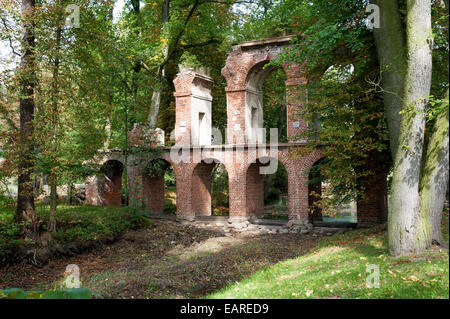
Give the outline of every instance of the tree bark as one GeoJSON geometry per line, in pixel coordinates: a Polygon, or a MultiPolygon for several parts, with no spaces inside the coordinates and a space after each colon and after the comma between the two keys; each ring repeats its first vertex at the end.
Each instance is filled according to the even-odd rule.
{"type": "MultiPolygon", "coordinates": [[[[151,101],[148,118],[148,121],[151,128],[156,128],[161,101],[162,94],[164,89],[164,85],[166,82],[166,65],[169,53],[169,43],[168,43],[163,53],[163,63],[159,67],[157,73],[157,82],[153,91],[151,101]]],[[[164,0],[162,6],[161,17],[161,21],[163,25],[169,22],[170,18],[170,0],[164,0]]]]}
{"type": "MultiPolygon", "coordinates": [[[[51,146],[52,152],[51,156],[55,157],[57,153],[57,141],[59,113],[58,101],[59,85],[59,74],[60,58],[59,58],[61,42],[61,36],[62,30],[59,26],[56,31],[56,49],[55,61],[53,67],[52,90],[52,111],[51,115],[52,135],[51,146]]],[[[49,232],[56,232],[57,199],[58,199],[57,190],[57,183],[58,177],[56,172],[58,159],[54,158],[49,178],[50,182],[50,208],[48,228],[49,232]]]]}
{"type": "Polygon", "coordinates": [[[22,0],[21,8],[23,21],[22,52],[20,67],[20,84],[21,88],[20,97],[20,122],[19,157],[18,170],[19,174],[18,179],[18,189],[17,208],[15,218],[17,222],[26,222],[26,226],[22,226],[22,235],[33,240],[38,240],[39,236],[39,222],[35,212],[32,172],[34,168],[33,154],[34,150],[33,140],[34,130],[33,124],[35,103],[34,100],[34,91],[36,83],[35,57],[34,52],[35,45],[34,20],[35,0],[22,0]]]}
{"type": "Polygon", "coordinates": [[[432,64],[431,43],[431,5],[430,0],[407,0],[407,7],[408,11],[406,24],[407,44],[407,72],[405,78],[405,85],[403,97],[403,103],[398,148],[394,156],[394,168],[392,184],[392,193],[390,201],[390,209],[388,235],[390,253],[395,256],[405,255],[412,253],[420,253],[429,246],[430,241],[429,224],[429,217],[427,213],[419,209],[420,200],[419,191],[419,186],[421,174],[421,161],[423,152],[426,106],[430,93],[432,64]]]}
{"type": "Polygon", "coordinates": [[[151,128],[156,128],[160,106],[161,104],[161,99],[164,87],[165,79],[165,67],[164,65],[159,67],[157,75],[157,82],[154,90],[152,94],[151,102],[150,107],[148,118],[148,121],[151,128]]]}
{"type": "Polygon", "coordinates": [[[448,187],[449,177],[449,91],[448,88],[444,102],[445,110],[439,114],[433,129],[427,149],[427,156],[423,172],[421,183],[421,203],[420,208],[424,216],[429,215],[430,233],[430,238],[431,242],[443,246],[447,246],[442,236],[441,224],[443,207],[448,187]]]}
{"type": "Polygon", "coordinates": [[[399,145],[400,119],[400,112],[402,108],[402,98],[404,91],[404,80],[406,72],[406,64],[405,39],[404,32],[399,11],[398,0],[371,0],[371,3],[378,5],[380,9],[380,28],[374,28],[374,37],[381,69],[380,72],[387,123],[389,128],[391,153],[394,159],[399,145]]]}

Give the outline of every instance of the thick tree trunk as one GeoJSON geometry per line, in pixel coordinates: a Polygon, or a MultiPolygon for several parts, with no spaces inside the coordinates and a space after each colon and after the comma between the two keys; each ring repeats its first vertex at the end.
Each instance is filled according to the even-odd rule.
{"type": "Polygon", "coordinates": [[[385,110],[390,136],[390,146],[393,159],[399,146],[400,118],[400,112],[402,108],[402,98],[404,91],[404,80],[406,72],[405,38],[398,5],[398,0],[371,0],[371,3],[378,5],[380,9],[380,28],[374,28],[374,35],[381,71],[381,85],[382,85],[385,110]]]}
{"type": "Polygon", "coordinates": [[[420,208],[424,216],[428,215],[430,225],[431,241],[442,246],[446,246],[442,236],[441,223],[443,207],[448,187],[449,177],[449,90],[447,90],[445,105],[445,111],[438,116],[431,135],[427,150],[427,156],[421,182],[421,203],[420,208]]]}
{"type": "Polygon", "coordinates": [[[403,108],[404,114],[402,114],[398,147],[395,157],[390,204],[389,226],[388,230],[389,246],[390,253],[395,256],[404,255],[411,253],[419,253],[428,247],[430,242],[429,223],[429,216],[419,209],[420,198],[419,193],[419,185],[421,174],[421,161],[423,153],[425,122],[425,107],[428,102],[430,92],[432,64],[431,46],[430,42],[431,36],[431,5],[430,0],[407,0],[408,11],[406,24],[407,40],[407,69],[403,99],[403,108]]]}
{"type": "Polygon", "coordinates": [[[61,28],[57,28],[56,33],[56,54],[53,68],[52,89],[52,110],[51,117],[52,131],[51,150],[52,148],[53,166],[49,176],[50,182],[50,208],[48,228],[49,232],[56,232],[57,197],[58,199],[57,190],[57,176],[56,169],[58,159],[54,157],[57,156],[57,147],[59,112],[58,102],[59,84],[59,70],[60,60],[59,56],[60,52],[61,36],[62,31],[61,28]]]}
{"type": "Polygon", "coordinates": [[[33,157],[34,148],[33,141],[34,129],[33,125],[34,115],[34,91],[36,83],[34,48],[35,44],[34,27],[34,20],[35,0],[22,0],[23,35],[22,40],[22,55],[20,65],[20,82],[21,87],[20,106],[20,136],[19,145],[20,151],[18,167],[19,174],[18,179],[18,194],[16,216],[16,221],[21,222],[26,221],[26,225],[22,229],[22,234],[26,237],[37,241],[39,237],[39,222],[35,212],[34,198],[33,193],[33,183],[32,174],[34,166],[33,157]]]}

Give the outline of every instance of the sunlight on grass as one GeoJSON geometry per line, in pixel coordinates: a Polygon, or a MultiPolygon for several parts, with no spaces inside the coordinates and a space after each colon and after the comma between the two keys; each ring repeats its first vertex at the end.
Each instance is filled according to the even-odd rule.
{"type": "Polygon", "coordinates": [[[207,298],[380,298],[449,298],[449,258],[448,251],[438,250],[433,250],[422,256],[412,256],[408,258],[396,259],[388,256],[385,244],[385,231],[379,227],[371,230],[359,230],[336,236],[322,240],[318,247],[306,255],[285,261],[260,271],[238,283],[232,284],[207,298]],[[369,265],[375,265],[379,267],[380,273],[380,288],[368,288],[365,281],[371,272],[366,272],[369,265]]]}

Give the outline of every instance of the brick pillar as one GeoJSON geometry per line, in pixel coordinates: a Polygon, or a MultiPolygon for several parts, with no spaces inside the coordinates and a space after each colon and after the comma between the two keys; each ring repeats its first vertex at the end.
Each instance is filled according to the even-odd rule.
{"type": "Polygon", "coordinates": [[[213,84],[212,78],[197,72],[190,68],[180,71],[174,80],[176,105],[175,139],[177,144],[182,145],[211,145],[211,140],[212,117],[211,114],[212,100],[211,91],[213,84]]]}
{"type": "Polygon", "coordinates": [[[86,193],[87,202],[91,205],[100,206],[122,206],[122,197],[121,190],[122,184],[123,164],[115,160],[113,161],[109,161],[103,165],[102,169],[104,170],[103,175],[88,178],[87,182],[86,193]]]}
{"type": "Polygon", "coordinates": [[[307,181],[307,175],[306,177],[302,170],[301,172],[293,172],[288,175],[289,212],[289,219],[295,219],[304,221],[308,220],[308,185],[304,185],[307,181]]]}
{"type": "Polygon", "coordinates": [[[195,215],[192,208],[192,176],[193,172],[194,164],[188,163],[181,163],[177,164],[174,164],[174,172],[176,176],[177,186],[176,192],[177,196],[177,211],[176,213],[178,218],[191,220],[195,219],[195,215]]]}
{"type": "Polygon", "coordinates": [[[227,144],[241,144],[245,143],[245,111],[246,89],[241,89],[239,90],[226,90],[227,102],[227,117],[228,121],[227,130],[227,144]]]}
{"type": "MultiPolygon", "coordinates": [[[[129,206],[139,208],[145,208],[144,195],[144,185],[143,176],[141,168],[137,165],[128,165],[128,179],[129,201],[129,206]]],[[[129,159],[136,160],[132,155],[129,159]]]]}
{"type": "Polygon", "coordinates": [[[262,217],[264,214],[264,175],[260,174],[259,169],[262,165],[254,163],[249,166],[246,176],[246,184],[247,188],[246,193],[246,208],[248,216],[255,216],[262,217]]]}
{"type": "Polygon", "coordinates": [[[211,216],[211,175],[215,164],[198,163],[193,172],[192,181],[192,205],[193,213],[197,216],[211,216]]]}
{"type": "Polygon", "coordinates": [[[89,176],[86,180],[85,182],[86,186],[86,200],[89,205],[94,206],[102,206],[103,204],[99,192],[99,177],[95,176],[89,176]]]}
{"type": "Polygon", "coordinates": [[[230,220],[237,219],[247,219],[246,202],[246,173],[242,165],[238,165],[236,164],[230,168],[228,172],[229,178],[229,210],[230,220]]]}
{"type": "Polygon", "coordinates": [[[163,213],[165,204],[164,194],[165,190],[164,185],[164,174],[160,176],[152,177],[144,174],[142,179],[143,183],[143,199],[146,209],[151,213],[163,213]]]}
{"type": "MultiPolygon", "coordinates": [[[[375,174],[364,182],[365,192],[365,198],[357,200],[357,220],[359,226],[369,226],[375,224],[381,224],[386,222],[388,217],[387,194],[387,176],[389,167],[386,164],[384,169],[376,169],[375,174]]],[[[372,161],[375,166],[377,161],[372,161]]]]}
{"type": "Polygon", "coordinates": [[[298,135],[307,129],[307,123],[303,119],[299,117],[299,110],[301,109],[302,105],[306,103],[307,90],[303,87],[307,84],[307,79],[301,76],[303,72],[301,67],[295,63],[291,65],[284,65],[284,67],[287,77],[285,84],[287,93],[287,128],[288,140],[291,142],[299,141],[298,135]]]}

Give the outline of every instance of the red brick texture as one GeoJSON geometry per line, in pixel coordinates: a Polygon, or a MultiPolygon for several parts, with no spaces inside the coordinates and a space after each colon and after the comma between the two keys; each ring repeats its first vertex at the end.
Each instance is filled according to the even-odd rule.
{"type": "MultiPolygon", "coordinates": [[[[306,184],[309,178],[309,169],[322,157],[320,148],[300,157],[298,150],[304,147],[306,141],[297,142],[297,135],[306,129],[306,123],[298,117],[305,98],[305,93],[302,87],[307,82],[299,65],[287,65],[283,66],[287,75],[288,107],[288,129],[289,143],[276,146],[278,153],[271,153],[270,146],[261,146],[265,152],[256,152],[245,140],[245,125],[246,95],[248,90],[259,90],[259,86],[271,69],[262,69],[265,65],[278,56],[284,46],[289,45],[289,38],[284,37],[261,42],[245,43],[234,47],[228,58],[222,73],[226,80],[228,127],[228,140],[226,145],[213,146],[198,153],[199,148],[191,145],[190,135],[191,129],[191,101],[194,95],[193,88],[206,96],[210,95],[213,80],[194,72],[181,72],[175,80],[176,116],[176,146],[186,145],[188,160],[180,163],[170,158],[171,148],[161,157],[171,164],[175,173],[177,189],[177,214],[178,218],[193,219],[197,216],[211,215],[211,175],[215,164],[210,163],[212,159],[223,164],[227,170],[229,179],[229,210],[230,220],[239,219],[246,219],[264,214],[264,175],[260,174],[261,161],[268,157],[279,161],[285,166],[288,176],[289,219],[306,222],[312,218],[319,218],[318,211],[311,217],[309,211],[313,204],[308,192],[315,188],[306,184]]],[[[128,162],[129,192],[130,204],[142,203],[150,212],[162,212],[164,207],[164,176],[150,178],[141,172],[145,161],[137,155],[131,155],[128,162]]],[[[373,213],[385,204],[379,198],[359,203],[367,208],[367,212],[357,216],[360,222],[382,221],[386,218],[373,213]]],[[[104,184],[107,190],[101,193],[110,202],[119,203],[119,198],[114,195],[119,190],[116,186],[119,175],[104,184]]],[[[379,192],[379,188],[383,183],[376,183],[373,187],[374,194],[379,192]]],[[[139,136],[132,136],[133,141],[139,141],[139,136]]]]}
{"type": "Polygon", "coordinates": [[[111,160],[104,163],[101,170],[102,174],[88,179],[86,185],[86,199],[88,204],[96,206],[122,206],[122,199],[121,190],[122,184],[123,164],[116,160],[111,160]]]}
{"type": "MultiPolygon", "coordinates": [[[[235,124],[239,124],[241,128],[241,134],[243,134],[246,128],[244,119],[245,113],[245,102],[247,90],[261,90],[265,78],[273,68],[264,68],[269,62],[275,58],[282,52],[282,48],[289,45],[290,38],[283,37],[272,41],[266,42],[245,43],[234,47],[229,55],[225,66],[222,70],[222,74],[226,80],[228,127],[228,134],[229,138],[228,143],[237,143],[236,138],[235,124]],[[230,121],[234,116],[236,120],[230,121]]],[[[300,133],[306,129],[306,122],[299,118],[298,114],[300,109],[306,98],[306,92],[301,87],[307,83],[307,79],[303,76],[304,70],[298,65],[285,65],[282,66],[286,73],[287,78],[286,82],[287,94],[287,117],[288,137],[290,141],[297,141],[300,133]]]]}
{"type": "Polygon", "coordinates": [[[215,165],[214,163],[208,164],[202,162],[197,164],[194,169],[192,177],[192,208],[194,216],[211,216],[211,183],[212,171],[215,165]]]}
{"type": "MultiPolygon", "coordinates": [[[[363,226],[369,226],[375,224],[379,224],[387,222],[388,213],[387,198],[387,177],[389,170],[389,165],[383,165],[386,167],[372,167],[375,174],[365,181],[365,198],[361,199],[357,201],[357,215],[358,225],[363,226]]],[[[376,165],[374,160],[372,165],[376,165]]]]}

